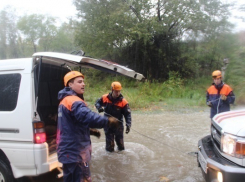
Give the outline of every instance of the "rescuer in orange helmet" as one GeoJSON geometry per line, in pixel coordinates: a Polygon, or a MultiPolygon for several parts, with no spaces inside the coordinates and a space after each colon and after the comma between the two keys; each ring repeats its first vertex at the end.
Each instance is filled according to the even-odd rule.
{"type": "Polygon", "coordinates": [[[101,128],[106,127],[115,129],[119,126],[119,122],[116,118],[112,117],[105,117],[93,112],[89,109],[84,101],[83,96],[85,89],[84,77],[83,74],[77,71],[69,71],[64,77],[64,82],[65,88],[58,92],[58,98],[60,102],[58,110],[57,140],[57,149],[58,159],[63,165],[64,182],[74,182],[81,181],[91,182],[91,178],[89,166],[89,162],[91,158],[91,145],[90,134],[95,134],[98,138],[100,135],[99,131],[94,130],[92,132],[89,128],[101,128]]]}
{"type": "Polygon", "coordinates": [[[108,94],[103,95],[101,98],[96,101],[95,106],[99,112],[103,112],[104,111],[106,116],[112,116],[116,118],[120,121],[120,125],[119,126],[116,130],[106,127],[104,128],[106,139],[106,147],[105,149],[110,152],[113,152],[115,144],[114,141],[115,139],[118,149],[119,150],[123,150],[125,149],[124,145],[123,134],[124,129],[123,120],[123,116],[124,116],[126,123],[126,133],[127,135],[130,131],[131,123],[131,111],[128,103],[121,93],[122,87],[120,82],[114,81],[116,82],[112,82],[111,87],[111,92],[108,94]]]}
{"type": "Polygon", "coordinates": [[[206,102],[209,107],[211,107],[210,115],[210,119],[211,118],[218,113],[219,113],[231,110],[230,109],[230,104],[233,104],[235,100],[235,96],[230,86],[226,84],[222,81],[222,73],[220,70],[216,70],[212,72],[213,83],[207,90],[206,98],[206,102]]]}

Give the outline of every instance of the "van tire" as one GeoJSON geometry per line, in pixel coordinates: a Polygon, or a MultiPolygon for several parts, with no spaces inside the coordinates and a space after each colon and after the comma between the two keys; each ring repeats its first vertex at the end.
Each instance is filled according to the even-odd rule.
{"type": "Polygon", "coordinates": [[[14,182],[14,179],[11,168],[10,167],[6,162],[1,159],[0,160],[0,182],[14,182]]]}

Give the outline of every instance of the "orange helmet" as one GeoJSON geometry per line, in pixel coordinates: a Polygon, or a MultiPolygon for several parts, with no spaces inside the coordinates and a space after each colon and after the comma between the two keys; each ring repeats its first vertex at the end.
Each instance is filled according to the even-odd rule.
{"type": "Polygon", "coordinates": [[[74,78],[82,76],[80,77],[84,78],[84,75],[81,73],[77,71],[71,71],[67,73],[64,77],[64,85],[67,86],[67,84],[70,80],[74,78]]]}
{"type": "Polygon", "coordinates": [[[222,74],[220,70],[216,70],[212,73],[212,77],[215,78],[221,78],[222,76],[222,74]]]}
{"type": "Polygon", "coordinates": [[[120,82],[112,82],[111,86],[112,90],[117,90],[118,91],[122,90],[122,87],[120,82]]]}

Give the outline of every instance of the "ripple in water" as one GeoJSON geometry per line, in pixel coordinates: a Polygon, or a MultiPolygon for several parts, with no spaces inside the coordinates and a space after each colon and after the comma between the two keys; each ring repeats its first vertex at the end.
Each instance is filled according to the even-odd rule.
{"type": "Polygon", "coordinates": [[[94,181],[118,181],[115,179],[122,179],[132,181],[132,172],[137,180],[140,175],[142,177],[148,172],[147,167],[149,160],[154,159],[154,152],[142,144],[130,142],[125,142],[125,146],[126,150],[122,151],[116,151],[111,153],[105,151],[105,141],[100,143],[93,143],[93,147],[91,164],[91,168],[92,176],[94,181]]]}
{"type": "MultiPolygon", "coordinates": [[[[100,160],[101,157],[107,157],[111,159],[115,159],[120,160],[124,156],[128,158],[128,157],[130,158],[139,160],[139,159],[147,157],[148,159],[154,157],[154,152],[145,146],[141,144],[137,143],[129,142],[125,142],[125,148],[127,148],[123,151],[117,151],[115,146],[115,152],[110,153],[110,152],[105,151],[105,142],[101,142],[99,143],[93,143],[92,146],[93,151],[92,152],[92,160],[100,160]]],[[[123,162],[122,160],[121,162],[123,162]]]]}

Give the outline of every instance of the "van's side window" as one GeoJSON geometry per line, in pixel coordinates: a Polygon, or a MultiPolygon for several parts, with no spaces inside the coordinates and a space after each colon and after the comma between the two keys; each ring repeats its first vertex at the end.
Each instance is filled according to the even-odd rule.
{"type": "Polygon", "coordinates": [[[20,83],[21,79],[21,75],[19,74],[4,74],[0,75],[0,111],[10,111],[14,110],[17,104],[17,102],[19,91],[20,83]]]}

